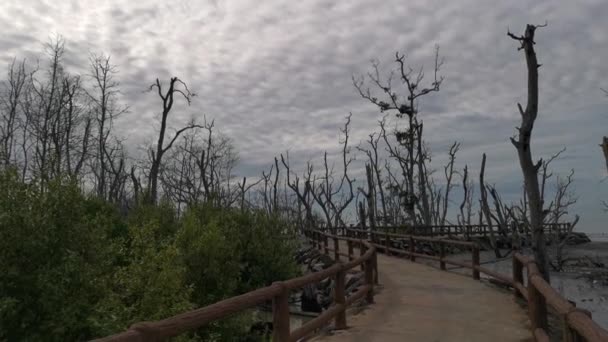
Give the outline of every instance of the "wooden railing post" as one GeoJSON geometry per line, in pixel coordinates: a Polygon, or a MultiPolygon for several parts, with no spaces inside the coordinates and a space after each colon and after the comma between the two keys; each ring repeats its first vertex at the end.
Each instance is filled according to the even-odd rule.
{"type": "Polygon", "coordinates": [[[528,284],[527,288],[528,292],[528,302],[529,318],[531,322],[532,332],[539,328],[546,331],[548,326],[547,321],[547,309],[545,300],[541,293],[537,290],[533,283],[532,278],[536,276],[540,276],[537,269],[535,264],[529,264],[528,269],[528,284]],[[530,265],[534,265],[534,267],[530,267],[530,265]]]}
{"type": "MultiPolygon", "coordinates": [[[[365,261],[365,284],[370,286],[370,288],[366,295],[366,301],[370,304],[374,303],[374,296],[373,292],[374,282],[373,275],[374,271],[373,266],[373,258],[370,258],[365,261]]],[[[374,250],[374,254],[376,253],[374,250]]]]}
{"type": "Polygon", "coordinates": [[[378,264],[377,257],[377,253],[374,253],[373,255],[373,259],[374,277],[374,284],[379,284],[378,264]]]}
{"type": "Polygon", "coordinates": [[[340,261],[339,246],[339,241],[337,237],[335,236],[333,237],[334,251],[334,259],[337,263],[338,262],[340,261]]]}
{"type": "Polygon", "coordinates": [[[415,241],[413,237],[414,236],[410,236],[409,241],[410,239],[409,247],[410,257],[410,261],[414,262],[416,259],[414,254],[415,252],[415,241]]]}
{"type": "Polygon", "coordinates": [[[353,244],[352,240],[347,240],[348,253],[348,257],[349,261],[353,260],[354,258],[353,254],[354,252],[353,248],[353,244]]]}
{"type": "MultiPolygon", "coordinates": [[[[512,271],[513,281],[516,283],[521,283],[523,286],[523,265],[518,258],[517,258],[515,253],[513,253],[512,260],[512,271]]],[[[516,287],[515,290],[515,296],[520,298],[523,297],[522,295],[516,287]]]]}
{"type": "MultiPolygon", "coordinates": [[[[341,305],[345,306],[346,301],[345,294],[345,271],[342,267],[336,274],[335,278],[334,297],[334,303],[337,305],[341,305]]],[[[346,320],[346,307],[338,313],[335,319],[335,329],[344,329],[347,327],[346,320]]]]}
{"type": "Polygon", "coordinates": [[[328,238],[326,234],[323,234],[323,240],[324,250],[324,254],[327,255],[329,254],[328,247],[328,238]]]}
{"type": "Polygon", "coordinates": [[[445,255],[445,245],[444,241],[439,241],[440,253],[440,269],[442,270],[446,270],[445,255]]]}
{"type": "Polygon", "coordinates": [[[282,282],[275,282],[274,284],[281,287],[281,293],[273,298],[273,341],[282,342],[286,342],[290,340],[290,316],[288,299],[289,301],[289,292],[282,282]]]}
{"type": "Polygon", "coordinates": [[[473,277],[476,281],[480,279],[480,273],[478,268],[480,265],[480,250],[478,246],[477,245],[473,247],[472,256],[472,264],[473,268],[472,273],[473,277]]]}
{"type": "Polygon", "coordinates": [[[390,254],[390,249],[389,251],[390,245],[390,238],[388,230],[385,233],[385,252],[388,257],[390,254]]]}
{"type": "MultiPolygon", "coordinates": [[[[360,240],[360,246],[359,251],[360,249],[360,256],[363,256],[367,250],[367,248],[365,244],[360,240]]],[[[361,270],[364,271],[365,271],[366,264],[365,263],[361,263],[361,270]]]]}

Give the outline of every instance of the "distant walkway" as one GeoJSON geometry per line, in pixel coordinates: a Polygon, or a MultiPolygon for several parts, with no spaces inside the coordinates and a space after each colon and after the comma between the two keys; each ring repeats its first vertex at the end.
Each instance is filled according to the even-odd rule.
{"type": "Polygon", "coordinates": [[[381,290],[375,297],[375,304],[368,306],[359,314],[347,318],[348,330],[334,331],[333,335],[316,337],[311,341],[337,341],[360,342],[377,341],[381,342],[404,341],[429,341],[433,342],[454,341],[481,341],[485,342],[514,341],[532,341],[528,318],[525,310],[516,303],[511,293],[458,274],[442,271],[423,264],[414,263],[407,260],[378,254],[378,262],[381,290]]]}

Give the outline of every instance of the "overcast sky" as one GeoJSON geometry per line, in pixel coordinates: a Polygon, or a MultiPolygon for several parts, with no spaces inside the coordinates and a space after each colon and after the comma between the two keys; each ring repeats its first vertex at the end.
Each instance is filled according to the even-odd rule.
{"type": "Polygon", "coordinates": [[[4,0],[0,4],[0,61],[4,66],[14,58],[38,56],[43,43],[56,33],[66,38],[67,60],[73,71],[86,66],[89,52],[106,52],[118,67],[124,100],[132,109],[118,121],[119,134],[127,138],[132,151],[152,138],[159,106],[152,94],[143,92],[158,76],[163,81],[174,75],[184,80],[197,95],[191,107],[178,106],[171,121],[176,128],[191,118],[214,118],[219,129],[233,139],[241,158],[238,174],[253,177],[270,164],[274,156],[289,149],[292,159],[318,158],[324,150],[336,151],[344,115],[353,112],[352,141],[359,142],[376,129],[376,122],[381,116],[374,107],[359,97],[352,85],[351,76],[367,72],[374,57],[390,68],[396,50],[406,53],[410,66],[430,68],[435,44],[439,44],[446,61],[443,70],[445,79],[440,92],[419,103],[426,136],[434,155],[433,165],[440,169],[452,140],[463,143],[457,162],[459,169],[468,163],[476,179],[482,153],[488,153],[487,181],[496,184],[506,199],[520,194],[521,173],[516,152],[508,139],[518,124],[517,101],[525,102],[526,76],[524,57],[516,42],[506,36],[507,28],[521,34],[526,23],[549,23],[548,27],[538,31],[536,47],[540,64],[540,110],[533,141],[534,157],[546,157],[566,146],[563,158],[554,164],[556,173],[565,175],[572,167],[576,171],[576,190],[580,197],[576,210],[582,217],[580,229],[606,232],[601,200],[608,199],[608,181],[601,183],[607,173],[599,144],[607,129],[608,100],[599,88],[608,88],[608,2],[604,0],[557,1],[417,0],[348,0],[283,0],[65,1],[4,0]]]}

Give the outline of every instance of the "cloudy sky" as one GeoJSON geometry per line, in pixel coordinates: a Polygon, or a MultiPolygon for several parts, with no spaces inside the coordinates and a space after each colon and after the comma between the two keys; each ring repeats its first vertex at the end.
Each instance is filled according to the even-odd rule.
{"type": "Polygon", "coordinates": [[[431,66],[434,44],[439,44],[446,61],[443,70],[445,80],[440,93],[425,98],[420,106],[426,137],[434,153],[434,166],[440,168],[451,141],[463,143],[457,163],[460,169],[466,162],[477,175],[482,153],[488,153],[487,180],[496,184],[506,198],[514,198],[520,191],[521,174],[515,150],[508,140],[518,123],[517,101],[525,102],[526,74],[524,59],[515,42],[506,36],[507,28],[521,34],[526,23],[549,23],[548,27],[538,31],[536,48],[540,62],[540,112],[534,134],[533,152],[536,157],[546,157],[566,146],[563,158],[554,164],[556,173],[566,174],[573,167],[576,172],[576,190],[580,198],[575,211],[581,214],[581,230],[605,232],[601,199],[608,199],[608,181],[602,182],[607,173],[598,144],[607,132],[608,99],[599,88],[608,88],[608,3],[604,0],[557,1],[415,0],[348,0],[277,0],[73,1],[4,0],[0,4],[0,63],[6,65],[12,58],[37,56],[50,35],[59,34],[66,39],[68,65],[75,71],[87,65],[88,52],[106,52],[118,66],[124,100],[132,109],[118,121],[120,135],[126,137],[132,150],[151,139],[159,106],[152,94],[142,92],[158,77],[165,80],[174,75],[184,80],[197,95],[191,107],[177,107],[172,122],[175,128],[191,118],[214,118],[218,127],[235,141],[241,160],[238,173],[252,177],[268,166],[276,154],[289,150],[293,160],[317,159],[324,150],[336,151],[344,115],[353,112],[352,139],[358,143],[374,130],[381,114],[356,94],[350,76],[367,73],[372,58],[390,68],[396,50],[406,53],[411,67],[431,66]]]}

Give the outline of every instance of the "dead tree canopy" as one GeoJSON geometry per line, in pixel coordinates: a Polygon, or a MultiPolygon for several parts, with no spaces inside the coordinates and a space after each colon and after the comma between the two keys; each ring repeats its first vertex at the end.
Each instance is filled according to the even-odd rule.
{"type": "Polygon", "coordinates": [[[367,100],[377,107],[382,112],[394,112],[396,117],[407,120],[407,128],[403,130],[395,130],[394,136],[398,144],[395,148],[389,147],[391,155],[398,162],[405,182],[399,188],[399,194],[403,196],[403,200],[409,223],[414,224],[422,223],[428,226],[433,219],[433,210],[438,207],[432,200],[439,197],[428,191],[429,176],[426,164],[430,160],[429,152],[425,146],[423,138],[423,122],[418,118],[419,110],[419,101],[423,96],[439,91],[443,78],[439,75],[443,60],[439,55],[439,48],[435,47],[433,77],[429,85],[424,84],[425,75],[423,67],[416,71],[406,64],[405,55],[398,52],[395,55],[396,70],[391,73],[385,78],[380,76],[379,62],[372,62],[373,71],[367,74],[368,82],[377,89],[378,95],[374,95],[370,89],[365,86],[365,78],[353,78],[353,83],[362,98],[367,100]],[[394,82],[395,75],[398,81],[394,82]]]}
{"type": "Polygon", "coordinates": [[[534,254],[542,275],[549,282],[548,263],[546,253],[546,243],[543,228],[543,206],[538,179],[538,172],[542,165],[542,160],[534,163],[531,150],[531,140],[533,127],[538,114],[539,99],[538,94],[538,70],[540,66],[534,48],[535,43],[534,39],[537,28],[545,26],[527,25],[524,34],[520,37],[508,31],[508,36],[520,43],[519,50],[524,50],[528,73],[527,83],[528,87],[527,102],[525,110],[518,102],[518,108],[521,115],[521,124],[518,130],[518,139],[511,138],[512,143],[516,147],[524,179],[525,190],[527,195],[530,214],[530,222],[534,243],[534,254]]]}

